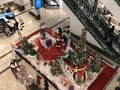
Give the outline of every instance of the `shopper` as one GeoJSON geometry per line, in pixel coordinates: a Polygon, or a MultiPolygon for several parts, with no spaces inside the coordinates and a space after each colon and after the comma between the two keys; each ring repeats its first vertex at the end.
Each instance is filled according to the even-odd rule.
{"type": "Polygon", "coordinates": [[[38,74],[36,77],[36,81],[37,85],[40,85],[41,78],[38,74]]]}
{"type": "Polygon", "coordinates": [[[62,37],[63,41],[62,39],[64,45],[66,46],[67,44],[68,39],[67,38],[64,34],[62,37]]]}
{"type": "Polygon", "coordinates": [[[59,36],[62,36],[62,28],[58,27],[60,28],[57,28],[57,29],[59,36]]]}
{"type": "Polygon", "coordinates": [[[60,36],[56,39],[56,47],[59,48],[61,47],[61,44],[62,40],[60,36]]]}
{"type": "Polygon", "coordinates": [[[44,88],[45,86],[44,90],[49,90],[49,84],[47,79],[45,79],[44,82],[44,88]]]}
{"type": "Polygon", "coordinates": [[[19,23],[16,21],[14,25],[17,31],[18,29],[19,31],[19,23]]]}

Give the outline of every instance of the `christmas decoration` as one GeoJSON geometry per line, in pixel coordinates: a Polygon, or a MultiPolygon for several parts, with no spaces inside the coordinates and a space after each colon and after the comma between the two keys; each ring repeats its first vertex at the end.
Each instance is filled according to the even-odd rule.
{"type": "Polygon", "coordinates": [[[101,59],[100,55],[95,55],[97,56],[93,58],[95,59],[91,60],[90,67],[92,72],[99,72],[101,69],[101,59]]]}
{"type": "Polygon", "coordinates": [[[26,37],[23,37],[22,42],[22,46],[21,44],[22,49],[26,55],[27,54],[28,54],[30,49],[30,45],[29,42],[28,42],[26,37]]]}
{"type": "Polygon", "coordinates": [[[21,47],[25,54],[29,54],[29,55],[33,56],[37,54],[37,50],[36,52],[33,47],[34,47],[33,44],[28,42],[26,37],[23,37],[22,42],[22,43],[21,47]]]}
{"type": "Polygon", "coordinates": [[[90,73],[89,69],[86,68],[86,69],[79,71],[75,72],[73,75],[73,77],[75,81],[78,85],[80,85],[90,78],[90,73]]]}
{"type": "Polygon", "coordinates": [[[32,56],[36,55],[37,53],[38,52],[33,49],[30,49],[29,54],[32,56]]]}
{"type": "Polygon", "coordinates": [[[87,55],[86,44],[86,31],[84,28],[82,31],[82,34],[81,34],[79,42],[77,43],[75,49],[72,51],[70,51],[61,58],[66,62],[67,65],[64,66],[67,67],[73,71],[73,75],[72,75],[75,82],[79,85],[80,85],[85,82],[85,81],[90,80],[91,76],[92,76],[92,72],[99,72],[101,68],[101,63],[100,65],[101,59],[99,55],[95,56],[96,57],[92,56],[88,56],[88,53],[87,55]],[[93,58],[91,58],[90,57],[94,57],[93,58]],[[88,57],[90,58],[88,59],[88,57]]]}
{"type": "Polygon", "coordinates": [[[79,43],[77,45],[75,49],[71,54],[70,52],[69,59],[70,59],[69,62],[74,65],[76,66],[80,66],[84,64],[85,63],[87,59],[86,58],[86,32],[84,28],[82,31],[82,35],[80,37],[79,43]]]}
{"type": "Polygon", "coordinates": [[[68,81],[64,79],[61,80],[62,85],[66,86],[68,83],[68,81]]]}
{"type": "Polygon", "coordinates": [[[62,74],[62,70],[60,64],[58,60],[55,60],[55,61],[52,66],[50,72],[51,70],[51,72],[53,76],[57,76],[61,74],[62,74]]]}

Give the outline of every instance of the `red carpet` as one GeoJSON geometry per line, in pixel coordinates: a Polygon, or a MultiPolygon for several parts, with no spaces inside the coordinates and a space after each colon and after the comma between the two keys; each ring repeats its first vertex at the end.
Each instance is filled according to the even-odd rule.
{"type": "Polygon", "coordinates": [[[64,52],[60,49],[55,46],[55,45],[48,49],[47,49],[43,46],[42,46],[40,41],[39,38],[35,40],[35,42],[39,47],[38,51],[45,61],[46,60],[52,60],[58,58],[60,56],[64,55],[64,52]]]}
{"type": "Polygon", "coordinates": [[[103,90],[106,85],[109,84],[110,79],[112,79],[112,75],[113,77],[116,72],[116,70],[105,64],[105,65],[102,72],[100,74],[96,80],[92,83],[88,89],[89,90],[103,90]]]}
{"type": "MultiPolygon", "coordinates": [[[[35,41],[35,44],[36,42],[37,46],[39,46],[39,47],[38,51],[44,60],[50,60],[50,61],[54,59],[58,58],[63,55],[64,55],[64,53],[61,49],[57,48],[55,44],[51,47],[48,49],[47,49],[43,46],[42,45],[39,38],[38,37],[35,41]]],[[[52,34],[51,30],[47,29],[46,32],[50,34],[51,36],[52,34]]],[[[58,36],[55,32],[54,36],[57,37],[58,36]]],[[[33,36],[35,34],[37,34],[35,33],[33,34],[31,35],[33,36]]],[[[64,49],[64,47],[61,48],[64,49]]]]}
{"type": "MultiPolygon", "coordinates": [[[[89,86],[88,90],[103,90],[106,85],[109,84],[109,83],[113,76],[118,72],[115,71],[117,70],[113,68],[106,64],[107,63],[101,62],[102,66],[101,64],[103,70],[102,71],[99,75],[97,79],[89,86]]],[[[91,52],[87,52],[87,56],[94,56],[91,52]]]]}
{"type": "MultiPolygon", "coordinates": [[[[116,72],[117,71],[106,64],[102,62],[102,64],[104,67],[103,66],[103,71],[99,74],[98,78],[89,86],[88,90],[103,90],[103,88],[108,84],[106,83],[110,83],[109,82],[112,77],[116,72]]],[[[62,55],[64,55],[64,52],[60,49],[55,46],[55,45],[48,49],[47,49],[43,46],[42,46],[40,41],[38,37],[35,41],[35,42],[39,47],[38,51],[45,61],[46,60],[50,60],[50,61],[59,57],[62,55]]],[[[28,36],[27,37],[28,39],[34,35],[39,33],[39,30],[36,31],[28,36]]],[[[51,36],[53,34],[51,30],[47,29],[46,28],[46,32],[50,34],[51,36]]],[[[87,55],[93,56],[93,54],[88,52],[87,51],[87,55]]],[[[54,33],[54,34],[55,39],[58,35],[57,33],[54,33]]],[[[21,43],[19,42],[15,45],[19,45],[21,43]]],[[[74,44],[72,43],[73,48],[74,46],[74,44]]],[[[63,50],[65,47],[62,47],[63,50]]]]}

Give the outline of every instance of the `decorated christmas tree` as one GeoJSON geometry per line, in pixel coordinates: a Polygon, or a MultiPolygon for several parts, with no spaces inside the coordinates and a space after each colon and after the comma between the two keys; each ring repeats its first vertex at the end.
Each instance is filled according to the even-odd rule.
{"type": "Polygon", "coordinates": [[[99,72],[101,69],[101,59],[100,55],[95,55],[97,56],[93,58],[95,59],[91,60],[90,67],[92,72],[99,72]]]}
{"type": "Polygon", "coordinates": [[[86,45],[86,31],[84,28],[82,31],[82,34],[81,34],[79,42],[77,43],[75,49],[73,51],[69,51],[68,53],[63,56],[61,60],[64,60],[66,63],[66,67],[69,67],[70,69],[73,73],[72,75],[74,80],[76,83],[76,84],[80,85],[84,83],[91,78],[93,73],[91,72],[96,72],[98,73],[100,71],[101,67],[101,59],[99,55],[95,56],[87,52],[86,45]]]}
{"type": "Polygon", "coordinates": [[[83,65],[86,61],[87,60],[86,57],[86,31],[84,28],[82,31],[82,34],[81,34],[79,42],[76,47],[74,51],[72,52],[74,53],[70,53],[69,57],[71,60],[70,59],[71,64],[73,64],[75,66],[79,66],[83,65]]]}
{"type": "Polygon", "coordinates": [[[24,51],[25,54],[28,54],[30,49],[30,45],[29,42],[28,42],[26,37],[23,37],[22,42],[22,46],[21,46],[23,51],[24,51]]]}
{"type": "Polygon", "coordinates": [[[51,72],[53,76],[57,76],[61,74],[62,74],[62,70],[60,64],[58,60],[55,60],[55,61],[52,66],[50,72],[51,70],[51,72]]]}

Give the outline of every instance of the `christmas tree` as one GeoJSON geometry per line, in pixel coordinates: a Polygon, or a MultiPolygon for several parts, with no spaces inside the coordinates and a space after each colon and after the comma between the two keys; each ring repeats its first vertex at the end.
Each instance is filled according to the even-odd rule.
{"type": "Polygon", "coordinates": [[[86,31],[84,28],[82,31],[82,34],[81,34],[79,42],[76,47],[74,51],[73,52],[72,54],[71,52],[69,56],[70,60],[68,61],[71,61],[69,62],[75,66],[79,66],[83,65],[86,61],[87,60],[86,57],[86,31]]]}
{"type": "Polygon", "coordinates": [[[55,60],[55,61],[52,66],[50,72],[51,70],[51,72],[53,76],[57,76],[61,74],[62,74],[62,70],[60,64],[58,60],[55,60]]]}
{"type": "Polygon", "coordinates": [[[30,48],[30,46],[29,42],[28,42],[26,37],[23,37],[22,42],[22,49],[26,55],[27,53],[28,55],[30,48]]]}
{"type": "Polygon", "coordinates": [[[101,59],[100,55],[95,55],[97,56],[93,58],[95,59],[91,60],[90,67],[92,72],[99,72],[101,68],[101,59]]]}

